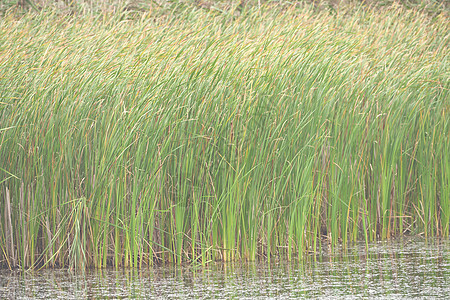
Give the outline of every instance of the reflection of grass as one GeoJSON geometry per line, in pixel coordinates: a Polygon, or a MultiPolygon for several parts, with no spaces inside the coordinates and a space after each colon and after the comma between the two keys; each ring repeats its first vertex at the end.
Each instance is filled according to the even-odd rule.
{"type": "Polygon", "coordinates": [[[307,8],[283,11],[265,8],[230,18],[226,15],[191,9],[157,18],[145,14],[140,20],[125,20],[117,14],[105,19],[83,16],[75,18],[46,13],[18,17],[10,13],[0,20],[0,173],[0,201],[11,205],[0,205],[0,262],[7,266],[15,257],[21,268],[41,264],[60,266],[143,266],[159,259],[178,263],[194,259],[204,263],[213,260],[255,259],[280,254],[293,258],[318,248],[324,235],[333,244],[361,239],[368,241],[408,233],[448,236],[450,212],[449,97],[448,21],[443,14],[430,18],[412,10],[394,8],[372,11],[313,12],[307,8]]]}

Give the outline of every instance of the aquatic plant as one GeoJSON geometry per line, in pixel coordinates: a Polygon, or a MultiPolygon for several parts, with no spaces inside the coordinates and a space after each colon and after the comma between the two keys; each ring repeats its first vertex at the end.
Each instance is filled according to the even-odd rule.
{"type": "Polygon", "coordinates": [[[431,16],[397,7],[374,10],[351,8],[332,14],[307,7],[282,8],[265,7],[236,14],[190,9],[164,14],[144,14],[132,20],[121,15],[68,17],[51,11],[19,16],[11,12],[0,20],[0,264],[9,267],[68,266],[75,268],[115,266],[140,267],[159,261],[207,263],[212,260],[269,260],[278,254],[293,260],[326,244],[334,246],[363,238],[366,242],[406,234],[448,236],[450,215],[449,58],[449,23],[446,14],[431,16]]]}

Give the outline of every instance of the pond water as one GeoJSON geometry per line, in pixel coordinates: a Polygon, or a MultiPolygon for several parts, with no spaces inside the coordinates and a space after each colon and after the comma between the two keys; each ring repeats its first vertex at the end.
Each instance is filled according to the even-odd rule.
{"type": "Polygon", "coordinates": [[[204,267],[185,266],[181,267],[158,266],[143,270],[114,270],[88,271],[83,274],[78,274],[64,270],[47,270],[32,272],[12,272],[0,269],[0,299],[166,299],[247,299],[338,298],[353,299],[368,298],[372,299],[431,298],[450,299],[450,239],[425,240],[417,238],[392,241],[370,244],[368,249],[362,244],[350,245],[346,251],[342,250],[304,258],[301,262],[245,263],[214,263],[204,267]]]}

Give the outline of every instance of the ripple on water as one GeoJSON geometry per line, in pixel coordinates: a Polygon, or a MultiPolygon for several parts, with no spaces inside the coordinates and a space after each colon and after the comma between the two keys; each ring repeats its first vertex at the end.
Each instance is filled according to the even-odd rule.
{"type": "Polygon", "coordinates": [[[428,241],[418,238],[371,244],[367,250],[364,245],[356,244],[351,246],[345,251],[337,251],[331,254],[325,254],[294,263],[286,263],[280,262],[271,264],[259,263],[212,264],[204,268],[178,267],[167,267],[161,266],[139,271],[133,270],[116,271],[108,269],[100,271],[90,271],[83,274],[76,274],[63,270],[45,270],[37,272],[12,272],[0,270],[0,299],[80,299],[84,298],[99,299],[181,299],[191,298],[210,299],[223,298],[256,299],[311,298],[324,299],[329,298],[362,299],[387,298],[391,299],[410,298],[437,298],[446,299],[450,293],[448,278],[450,277],[450,241],[435,239],[428,241]]]}

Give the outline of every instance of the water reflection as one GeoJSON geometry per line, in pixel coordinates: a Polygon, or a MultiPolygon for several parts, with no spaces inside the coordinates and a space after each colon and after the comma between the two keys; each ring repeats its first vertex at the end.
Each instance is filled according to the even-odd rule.
{"type": "Polygon", "coordinates": [[[212,298],[241,299],[292,298],[392,298],[410,298],[419,297],[446,298],[450,293],[449,281],[450,269],[450,243],[449,239],[427,241],[419,239],[371,244],[368,250],[364,245],[355,245],[344,251],[323,254],[294,263],[279,262],[268,265],[264,263],[244,263],[226,264],[216,263],[204,268],[159,266],[154,268],[139,271],[133,270],[116,271],[112,270],[90,271],[83,274],[76,274],[63,270],[48,270],[27,273],[0,271],[0,299],[85,299],[176,299],[195,298],[208,299],[212,298]]]}

